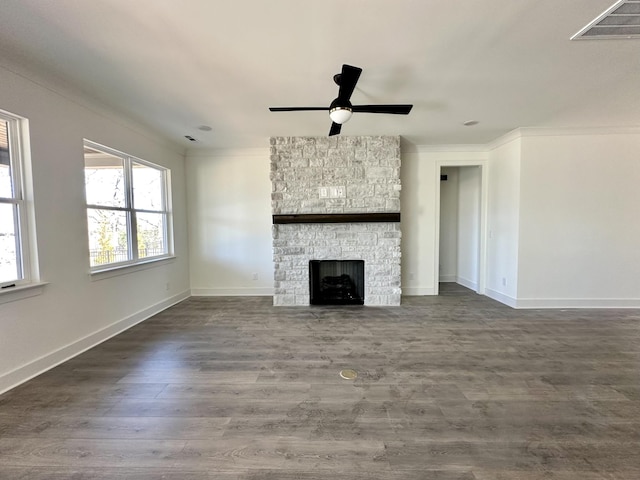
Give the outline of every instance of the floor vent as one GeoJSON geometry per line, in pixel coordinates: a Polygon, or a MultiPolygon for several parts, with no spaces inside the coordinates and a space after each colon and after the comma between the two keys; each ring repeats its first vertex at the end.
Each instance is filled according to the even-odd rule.
{"type": "Polygon", "coordinates": [[[601,39],[635,39],[640,38],[640,0],[619,0],[604,12],[573,36],[570,40],[601,39]]]}

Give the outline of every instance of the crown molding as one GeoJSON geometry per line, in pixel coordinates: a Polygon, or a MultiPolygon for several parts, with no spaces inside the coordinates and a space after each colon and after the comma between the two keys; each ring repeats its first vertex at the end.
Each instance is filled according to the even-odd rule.
{"type": "Polygon", "coordinates": [[[576,136],[616,135],[640,135],[640,126],[597,126],[595,127],[523,127],[515,129],[487,144],[487,150],[490,151],[513,141],[524,138],[543,137],[576,136]]]}
{"type": "Polygon", "coordinates": [[[154,143],[168,149],[174,153],[184,156],[185,148],[177,142],[132,118],[128,115],[107,105],[99,100],[76,90],[57,78],[30,66],[19,65],[7,59],[3,59],[0,63],[0,68],[10,75],[17,77],[40,89],[45,90],[71,103],[106,119],[141,136],[154,143]]]}
{"type": "Polygon", "coordinates": [[[518,129],[523,137],[552,136],[583,136],[606,135],[635,135],[640,134],[640,126],[596,126],[594,127],[558,127],[554,128],[550,127],[525,127],[518,129]]]}
{"type": "Polygon", "coordinates": [[[265,147],[237,148],[199,149],[188,149],[185,156],[187,159],[192,158],[220,158],[239,157],[243,158],[252,157],[259,157],[269,159],[270,157],[270,146],[265,147]]]}
{"type": "Polygon", "coordinates": [[[444,144],[442,145],[403,145],[402,150],[402,154],[438,153],[480,153],[487,152],[488,148],[486,144],[444,144]]]}

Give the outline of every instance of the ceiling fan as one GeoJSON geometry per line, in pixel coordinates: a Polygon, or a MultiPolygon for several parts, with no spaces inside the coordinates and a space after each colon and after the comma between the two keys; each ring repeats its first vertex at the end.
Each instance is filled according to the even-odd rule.
{"type": "Polygon", "coordinates": [[[334,75],[333,80],[339,87],[338,97],[332,101],[328,107],[270,107],[269,110],[273,112],[292,111],[312,111],[319,110],[328,111],[332,124],[329,132],[329,136],[340,134],[342,124],[346,123],[351,117],[354,112],[365,113],[377,113],[407,115],[411,110],[414,105],[406,104],[382,105],[351,105],[350,99],[363,69],[354,66],[343,64],[341,73],[334,75]]]}

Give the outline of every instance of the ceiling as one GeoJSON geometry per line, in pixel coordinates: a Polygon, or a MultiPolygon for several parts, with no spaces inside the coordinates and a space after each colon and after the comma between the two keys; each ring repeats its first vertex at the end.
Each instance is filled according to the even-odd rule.
{"type": "Polygon", "coordinates": [[[405,141],[417,145],[486,143],[517,127],[548,126],[615,126],[640,124],[640,40],[568,40],[612,4],[614,0],[328,0],[314,2],[297,0],[99,0],[3,0],[0,24],[0,62],[46,79],[52,85],[66,86],[136,120],[186,148],[226,148],[267,146],[269,136],[327,136],[330,124],[326,111],[270,113],[268,106],[327,106],[338,94],[332,78],[344,62],[364,69],[352,98],[352,104],[414,103],[410,116],[357,114],[342,128],[342,135],[402,135],[405,141]],[[463,126],[468,119],[480,122],[474,126],[463,126]],[[211,132],[197,129],[201,124],[211,126],[211,132]],[[185,134],[194,137],[198,142],[186,141],[185,134]]]}

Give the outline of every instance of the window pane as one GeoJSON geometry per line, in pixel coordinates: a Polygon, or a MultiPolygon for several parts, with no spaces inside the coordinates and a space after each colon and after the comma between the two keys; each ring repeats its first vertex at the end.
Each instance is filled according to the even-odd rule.
{"type": "Polygon", "coordinates": [[[19,242],[16,233],[16,229],[17,207],[12,204],[0,204],[0,282],[3,283],[9,281],[21,279],[20,268],[20,264],[18,260],[18,255],[19,251],[18,246],[19,242]]]}
{"type": "Polygon", "coordinates": [[[167,254],[164,234],[165,214],[147,213],[136,212],[138,239],[138,254],[139,258],[150,257],[167,254]]]}
{"type": "Polygon", "coordinates": [[[125,207],[125,188],[123,159],[119,157],[85,147],[85,184],[87,204],[94,205],[125,207]]]}
{"type": "Polygon", "coordinates": [[[132,166],[134,209],[155,210],[162,211],[164,208],[162,195],[163,183],[163,173],[159,170],[148,166],[133,162],[132,166]]]}
{"type": "Polygon", "coordinates": [[[170,193],[166,191],[167,169],[147,163],[143,160],[135,159],[124,153],[85,140],[84,150],[85,160],[85,179],[90,250],[90,264],[93,271],[99,271],[101,266],[112,264],[116,267],[125,267],[144,259],[165,256],[169,253],[170,246],[166,240],[171,237],[167,229],[170,228],[167,206],[170,193]]]}
{"type": "Polygon", "coordinates": [[[91,267],[131,260],[128,247],[127,220],[127,213],[125,212],[90,208],[87,210],[88,220],[90,255],[90,263],[91,267]]]}
{"type": "Polygon", "coordinates": [[[0,197],[9,198],[13,198],[11,173],[10,166],[10,162],[8,138],[8,122],[0,119],[0,197]]]}

